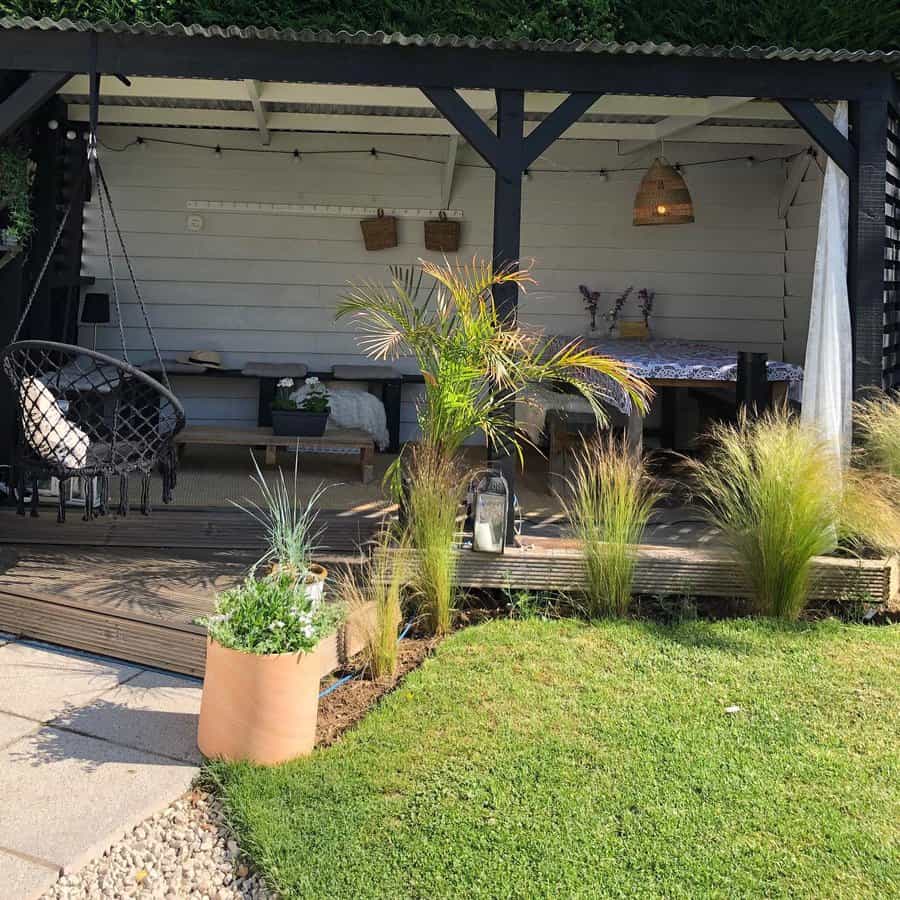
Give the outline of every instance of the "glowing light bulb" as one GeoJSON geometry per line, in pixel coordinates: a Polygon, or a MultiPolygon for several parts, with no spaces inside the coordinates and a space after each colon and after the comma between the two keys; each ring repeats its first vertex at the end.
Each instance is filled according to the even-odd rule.
{"type": "Polygon", "coordinates": [[[66,138],[69,140],[75,140],[77,136],[76,132],[74,130],[70,129],[66,131],[66,138]]]}
{"type": "Polygon", "coordinates": [[[47,124],[48,128],[52,131],[58,130],[59,125],[58,120],[54,119],[50,119],[47,124]]]}
{"type": "Polygon", "coordinates": [[[658,204],[656,208],[657,215],[664,216],[668,213],[668,207],[662,204],[658,204]]]}

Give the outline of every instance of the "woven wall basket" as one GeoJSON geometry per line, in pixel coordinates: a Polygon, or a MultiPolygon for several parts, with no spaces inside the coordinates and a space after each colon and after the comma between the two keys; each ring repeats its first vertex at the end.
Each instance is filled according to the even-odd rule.
{"type": "Polygon", "coordinates": [[[454,252],[459,249],[460,237],[460,223],[456,221],[450,221],[444,212],[440,212],[438,220],[425,220],[424,225],[424,242],[427,250],[443,252],[454,252]]]}
{"type": "Polygon", "coordinates": [[[376,217],[361,220],[360,223],[366,249],[370,251],[381,250],[396,247],[398,243],[397,230],[397,219],[393,216],[386,216],[383,209],[379,209],[376,217]]]}
{"type": "Polygon", "coordinates": [[[633,225],[685,224],[694,222],[694,211],[691,197],[683,177],[663,158],[656,158],[642,180],[634,202],[633,225]]]}

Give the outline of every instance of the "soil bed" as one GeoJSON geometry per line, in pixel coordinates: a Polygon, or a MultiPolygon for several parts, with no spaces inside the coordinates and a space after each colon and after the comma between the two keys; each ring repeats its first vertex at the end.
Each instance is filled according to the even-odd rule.
{"type": "MultiPolygon", "coordinates": [[[[431,654],[438,641],[435,637],[416,637],[401,640],[399,647],[397,676],[389,681],[374,681],[363,675],[342,685],[319,701],[317,725],[316,748],[326,747],[338,740],[345,731],[357,724],[380,699],[395,688],[409,672],[418,667],[431,654]]],[[[361,664],[359,658],[354,658],[343,671],[336,671],[329,683],[346,675],[358,672],[361,664]]]]}

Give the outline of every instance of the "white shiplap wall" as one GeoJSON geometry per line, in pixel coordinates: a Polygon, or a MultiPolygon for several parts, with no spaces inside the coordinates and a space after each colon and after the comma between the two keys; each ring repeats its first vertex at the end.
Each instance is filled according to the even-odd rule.
{"type": "MultiPolygon", "coordinates": [[[[333,323],[334,307],[349,281],[382,278],[389,263],[409,263],[424,254],[421,221],[401,220],[399,248],[374,254],[365,251],[355,218],[206,212],[200,233],[187,232],[187,200],[231,200],[403,207],[439,207],[443,173],[441,165],[367,154],[369,147],[443,160],[447,151],[447,138],[326,134],[274,135],[271,149],[306,151],[300,164],[285,156],[226,152],[218,160],[211,151],[150,143],[121,152],[100,151],[137,276],[165,357],[200,348],[219,349],[227,367],[240,367],[246,359],[302,360],[315,370],[361,359],[350,323],[333,323]],[[312,150],[347,150],[342,155],[315,155],[312,150]]],[[[695,225],[637,229],[631,225],[631,208],[640,173],[613,174],[607,183],[587,174],[533,174],[525,184],[522,245],[523,258],[534,258],[537,284],[520,300],[522,320],[555,333],[578,334],[588,325],[577,285],[585,283],[604,292],[604,305],[629,284],[658,291],[653,326],[656,335],[718,341],[780,357],[783,351],[786,250],[785,222],[776,213],[785,170],[780,160],[749,167],[740,161],[687,169],[695,207],[695,225]]],[[[256,416],[256,386],[252,380],[179,379],[176,385],[193,422],[254,423],[256,416]]],[[[492,174],[483,167],[458,166],[451,206],[465,210],[460,259],[490,253],[492,174]]],[[[561,141],[553,146],[534,168],[611,168],[648,163],[653,153],[621,159],[613,142],[561,141]]],[[[137,129],[108,126],[100,130],[103,146],[124,147],[138,135],[228,147],[261,148],[255,133],[180,129],[137,129]]],[[[759,158],[787,154],[786,148],[669,143],[667,156],[685,162],[752,154],[759,158]]],[[[97,208],[87,208],[83,272],[98,278],[94,290],[110,289],[97,208]]],[[[134,360],[150,357],[150,345],[131,291],[123,284],[125,333],[134,360]]],[[[119,331],[113,325],[99,329],[98,348],[116,351],[119,331]]],[[[405,397],[403,438],[413,433],[412,393],[405,397]]],[[[789,342],[791,357],[802,361],[802,335],[798,330],[789,342]]],[[[460,163],[480,163],[469,149],[460,152],[460,163]]],[[[119,257],[116,275],[127,275],[119,257]]]]}

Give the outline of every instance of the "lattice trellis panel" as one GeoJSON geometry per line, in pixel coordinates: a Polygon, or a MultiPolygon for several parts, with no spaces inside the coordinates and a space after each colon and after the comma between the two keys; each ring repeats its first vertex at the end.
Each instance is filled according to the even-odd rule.
{"type": "Polygon", "coordinates": [[[900,117],[891,112],[888,122],[887,157],[886,162],[886,227],[884,282],[884,353],[883,357],[884,387],[889,389],[900,387],[900,117]]]}

